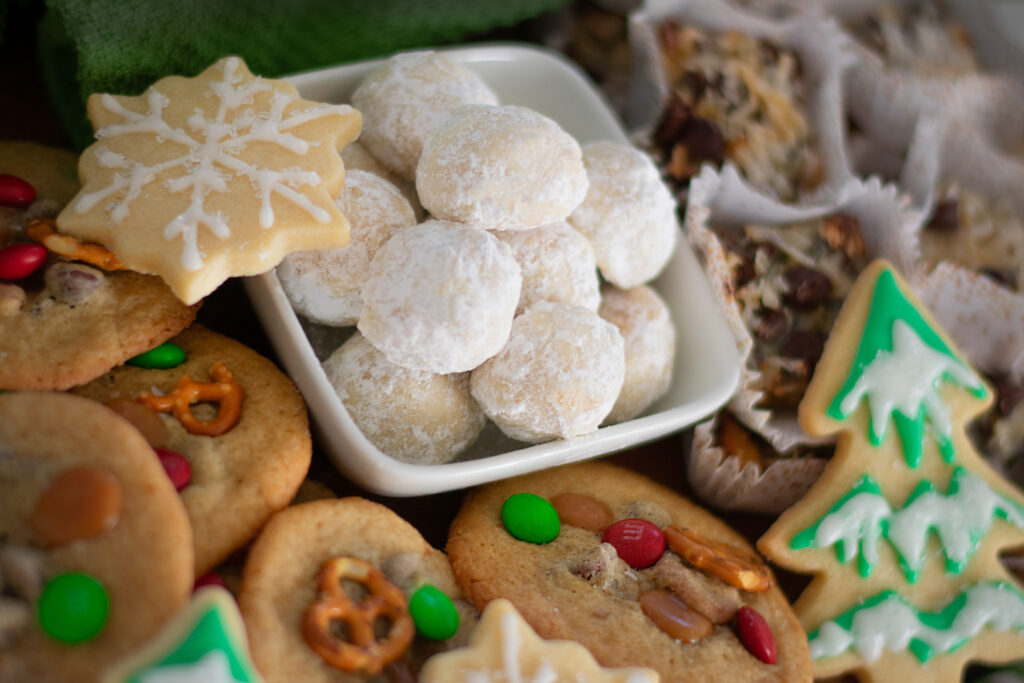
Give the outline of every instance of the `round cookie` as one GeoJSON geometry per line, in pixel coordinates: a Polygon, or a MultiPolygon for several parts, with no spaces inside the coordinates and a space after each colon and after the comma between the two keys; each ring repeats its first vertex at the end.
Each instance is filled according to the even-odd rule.
{"type": "MultiPolygon", "coordinates": [[[[187,602],[193,583],[191,533],[186,512],[148,444],[132,425],[106,408],[74,395],[51,393],[18,392],[0,395],[0,540],[0,599],[5,617],[0,632],[0,681],[93,681],[108,666],[153,636],[165,620],[187,602]],[[99,581],[110,600],[106,620],[91,621],[92,628],[101,627],[93,637],[75,645],[63,644],[46,633],[34,613],[39,596],[45,597],[47,616],[60,587],[88,585],[87,580],[60,578],[69,573],[81,573],[99,581]],[[20,627],[12,627],[12,610],[29,614],[20,627]]],[[[58,626],[65,636],[83,637],[87,631],[74,634],[73,622],[64,617],[56,621],[46,620],[47,628],[58,626]]],[[[55,599],[61,611],[70,603],[55,599]]]]}
{"type": "Polygon", "coordinates": [[[453,112],[464,105],[477,104],[498,105],[497,97],[478,76],[441,53],[422,51],[396,55],[366,77],[352,95],[352,105],[363,114],[362,143],[376,158],[399,175],[410,180],[414,178],[422,150],[424,137],[453,112]]]}
{"type": "Polygon", "coordinates": [[[423,206],[435,218],[476,224],[495,230],[523,230],[565,219],[583,200],[587,192],[588,182],[578,143],[552,120],[526,107],[470,105],[458,110],[427,135],[416,174],[416,188],[423,206]]]}
{"type": "Polygon", "coordinates": [[[487,420],[469,393],[469,375],[465,373],[444,375],[404,368],[392,363],[357,331],[323,362],[323,367],[328,379],[362,433],[381,451],[399,460],[419,464],[436,464],[450,461],[476,441],[487,420]]]}
{"type": "Polygon", "coordinates": [[[624,339],[626,366],[623,386],[613,408],[605,420],[608,425],[631,419],[644,411],[667,391],[671,382],[675,355],[675,330],[667,306],[652,288],[642,285],[625,291],[609,285],[603,288],[599,316],[617,326],[624,339]]]}
{"type": "Polygon", "coordinates": [[[390,170],[379,161],[357,140],[350,143],[341,151],[341,157],[347,172],[353,170],[359,170],[374,174],[395,185],[410,204],[418,221],[423,220],[423,209],[416,194],[414,182],[412,180],[403,178],[390,170]]]}
{"type": "Polygon", "coordinates": [[[509,437],[523,441],[534,442],[578,436],[595,430],[611,409],[622,386],[625,365],[622,338],[615,326],[601,319],[594,311],[571,304],[539,302],[514,320],[509,341],[501,351],[472,372],[470,387],[472,394],[486,414],[509,437]]]}
{"type": "Polygon", "coordinates": [[[297,312],[318,323],[337,326],[355,325],[358,320],[363,305],[359,293],[374,255],[396,230],[416,223],[413,209],[395,186],[377,175],[357,170],[348,170],[346,182],[336,203],[349,221],[351,241],[346,247],[339,249],[295,252],[286,256],[278,267],[277,274],[283,289],[297,312]]]}
{"type": "MultiPolygon", "coordinates": [[[[665,681],[811,681],[811,666],[806,636],[778,586],[762,592],[741,591],[689,565],[668,551],[651,569],[629,568],[608,543],[602,544],[602,532],[613,519],[644,518],[661,528],[671,523],[752,554],[749,543],[719,520],[672,491],[632,471],[602,463],[584,463],[502,481],[470,492],[451,526],[447,549],[458,582],[478,608],[499,597],[508,598],[543,639],[574,639],[588,648],[602,665],[615,667],[641,665],[657,670],[665,681]],[[762,614],[773,634],[778,653],[774,664],[765,664],[748,651],[730,625],[729,611],[717,616],[711,633],[694,644],[682,642],[662,631],[642,610],[637,597],[647,589],[685,578],[694,595],[713,596],[702,609],[747,606],[762,614]],[[515,539],[502,525],[501,508],[510,495],[528,492],[558,503],[560,494],[584,495],[608,516],[594,531],[565,522],[564,517],[582,525],[598,517],[579,518],[564,507],[558,537],[543,546],[515,539]]],[[[770,571],[761,563],[758,569],[770,579],[770,571]]]]}
{"type": "Polygon", "coordinates": [[[495,231],[493,235],[510,247],[522,271],[523,281],[522,290],[517,310],[517,315],[537,301],[550,301],[575,304],[596,311],[601,300],[596,265],[591,244],[563,220],[526,231],[495,231]]]}
{"type": "Polygon", "coordinates": [[[291,507],[275,515],[252,546],[246,563],[239,600],[256,666],[267,682],[302,681],[307,683],[365,681],[366,677],[332,667],[305,642],[302,627],[304,611],[318,600],[317,575],[324,563],[336,557],[347,557],[368,562],[408,597],[423,584],[432,584],[451,599],[460,616],[457,633],[446,640],[432,641],[417,635],[401,658],[384,671],[396,675],[390,680],[412,680],[425,659],[434,653],[464,644],[476,621],[476,612],[464,599],[455,582],[446,555],[430,546],[413,526],[382,505],[364,499],[350,498],[316,501],[291,507]]]}
{"type": "MultiPolygon", "coordinates": [[[[159,278],[126,271],[106,272],[87,264],[69,261],[51,253],[37,272],[24,279],[0,282],[0,389],[42,390],[63,389],[88,381],[181,331],[193,320],[199,306],[185,307],[159,278]]],[[[78,190],[77,157],[73,152],[25,142],[0,142],[0,173],[13,175],[30,183],[36,191],[35,202],[24,208],[0,206],[0,249],[15,243],[30,242],[23,232],[28,222],[38,219],[52,219],[78,190]]]]}
{"type": "Polygon", "coordinates": [[[595,142],[583,147],[583,162],[589,182],[589,188],[584,199],[568,218],[569,223],[589,239],[594,247],[597,263],[604,278],[620,288],[627,289],[655,278],[672,257],[679,232],[674,199],[650,157],[634,147],[613,142],[595,142]]]}
{"type": "Polygon", "coordinates": [[[391,362],[404,367],[444,374],[469,371],[499,351],[508,338],[521,288],[521,272],[509,248],[484,230],[452,222],[432,220],[398,231],[376,254],[361,292],[364,304],[358,328],[391,362]]]}
{"type": "MultiPolygon", "coordinates": [[[[199,326],[194,325],[171,341],[185,351],[186,360],[175,367],[163,370],[122,365],[74,392],[103,403],[118,399],[134,399],[147,392],[172,393],[181,378],[188,376],[197,382],[210,382],[213,364],[222,361],[244,393],[239,419],[234,427],[217,437],[189,433],[178,419],[165,412],[157,415],[166,429],[164,443],[160,447],[182,455],[191,469],[191,482],[179,492],[195,533],[195,576],[201,576],[255,535],[271,514],[289,503],[309,469],[312,447],[305,405],[295,386],[273,363],[240,343],[199,326]]],[[[216,415],[216,406],[196,403],[193,413],[201,420],[210,420],[216,415]]]]}

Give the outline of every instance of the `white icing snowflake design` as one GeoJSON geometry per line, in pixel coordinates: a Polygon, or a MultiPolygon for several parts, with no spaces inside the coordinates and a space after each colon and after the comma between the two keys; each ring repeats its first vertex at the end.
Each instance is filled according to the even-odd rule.
{"type": "Polygon", "coordinates": [[[188,196],[188,206],[162,228],[166,240],[182,239],[181,266],[192,272],[205,265],[198,243],[201,227],[223,241],[232,235],[231,218],[206,208],[210,196],[229,192],[228,183],[237,178],[248,179],[253,199],[259,202],[258,224],[265,229],[275,226],[275,212],[270,200],[274,198],[295,204],[319,224],[331,221],[331,214],[302,190],[319,186],[321,179],[317,172],[297,167],[278,168],[265,166],[267,155],[248,154],[250,142],[268,143],[294,155],[302,155],[323,141],[309,141],[292,134],[292,130],[315,119],[333,115],[353,116],[351,107],[338,105],[317,105],[286,115],[288,107],[302,99],[272,87],[268,81],[249,76],[241,59],[229,56],[210,68],[221,70],[221,79],[210,82],[210,94],[218,105],[212,116],[197,107],[181,129],[171,125],[164,119],[164,111],[172,101],[154,85],[143,95],[147,106],[145,114],[130,110],[112,95],[101,95],[100,107],[122,120],[98,129],[95,156],[100,168],[115,169],[108,186],[79,195],[72,206],[75,214],[84,214],[108,199],[113,200],[106,207],[113,226],[121,225],[133,210],[133,204],[144,191],[188,196]],[[159,147],[140,147],[139,159],[113,151],[102,142],[140,134],[156,135],[159,147]],[[254,107],[254,97],[269,91],[269,107],[254,107]]]}

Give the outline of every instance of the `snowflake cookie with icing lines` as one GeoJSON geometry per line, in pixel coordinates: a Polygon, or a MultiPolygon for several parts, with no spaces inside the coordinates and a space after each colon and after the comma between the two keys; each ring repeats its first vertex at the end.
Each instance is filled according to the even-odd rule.
{"type": "Polygon", "coordinates": [[[344,183],[344,168],[338,152],[359,134],[360,114],[347,105],[327,105],[302,100],[292,84],[253,76],[239,57],[225,57],[194,78],[171,76],[157,81],[139,96],[90,95],[87,110],[98,140],[83,153],[78,166],[83,188],[57,219],[60,231],[108,246],[123,264],[137,271],[161,276],[180,299],[191,304],[208,294],[229,276],[258,274],[272,269],[291,251],[342,247],[348,243],[348,223],[334,203],[344,183]]]}
{"type": "Polygon", "coordinates": [[[1024,593],[999,561],[1001,551],[1024,544],[1024,495],[987,465],[969,442],[964,426],[987,407],[994,395],[962,358],[951,341],[897,273],[885,262],[875,262],[861,273],[836,322],[799,409],[800,425],[810,436],[839,436],[835,455],[805,497],[787,510],[759,541],[758,548],[779,565],[815,576],[793,606],[809,638],[816,678],[852,672],[869,681],[960,681],[964,665],[973,660],[1000,663],[1024,658],[1024,593]]]}
{"type": "Polygon", "coordinates": [[[420,683],[657,683],[660,679],[658,673],[650,669],[636,667],[616,668],[602,668],[585,647],[574,641],[541,639],[507,599],[495,599],[487,605],[467,647],[435,655],[427,661],[420,673],[420,683]]]}

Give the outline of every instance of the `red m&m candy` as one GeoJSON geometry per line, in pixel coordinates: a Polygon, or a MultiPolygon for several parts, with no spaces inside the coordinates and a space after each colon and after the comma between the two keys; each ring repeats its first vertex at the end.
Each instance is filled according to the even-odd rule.
{"type": "Polygon", "coordinates": [[[666,547],[666,539],[660,528],[648,520],[636,518],[630,518],[617,521],[608,527],[601,540],[614,546],[619,557],[632,567],[636,569],[642,569],[650,566],[657,562],[664,552],[666,547]]]}
{"type": "Polygon", "coordinates": [[[22,178],[8,174],[0,173],[0,205],[17,208],[22,208],[31,204],[36,199],[36,192],[33,186],[22,178]]]}
{"type": "Polygon", "coordinates": [[[774,664],[777,656],[776,642],[770,627],[760,613],[747,606],[741,606],[736,614],[736,623],[738,634],[745,647],[759,660],[768,664],[774,664]]]}
{"type": "Polygon", "coordinates": [[[45,262],[47,257],[47,250],[41,245],[29,243],[16,243],[0,249],[0,280],[19,280],[29,276],[42,266],[45,262]]]}
{"type": "Polygon", "coordinates": [[[156,448],[155,451],[165,471],[178,492],[184,489],[191,481],[191,468],[187,460],[180,454],[174,451],[160,448],[156,448]]]}

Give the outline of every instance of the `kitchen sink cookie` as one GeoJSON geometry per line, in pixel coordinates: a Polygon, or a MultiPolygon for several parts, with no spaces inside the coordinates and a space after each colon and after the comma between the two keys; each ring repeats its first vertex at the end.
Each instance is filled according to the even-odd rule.
{"type": "Polygon", "coordinates": [[[224,57],[194,78],[171,76],[159,80],[137,97],[93,93],[86,104],[98,140],[82,154],[78,171],[84,187],[56,219],[62,232],[109,247],[126,267],[162,277],[181,300],[191,305],[212,291],[230,276],[266,273],[291,251],[343,247],[348,241],[348,223],[333,202],[344,182],[344,167],[337,152],[359,134],[360,114],[347,105],[325,105],[302,100],[291,83],[254,77],[239,57],[224,57]]]}
{"type": "Polygon", "coordinates": [[[507,341],[521,288],[521,272],[509,248],[482,229],[446,221],[431,220],[399,231],[376,253],[362,290],[363,311],[357,326],[364,336],[393,363],[409,368],[444,374],[469,371],[498,352],[507,341]]]}
{"type": "Polygon", "coordinates": [[[148,438],[178,490],[194,530],[195,576],[201,576],[253,537],[271,514],[289,503],[309,469],[312,447],[305,404],[292,382],[269,361],[244,345],[195,324],[169,342],[73,391],[106,405],[130,419],[148,438]]]}
{"type": "Polygon", "coordinates": [[[569,223],[589,239],[594,249],[597,263],[604,278],[619,287],[627,289],[654,279],[671,259],[679,233],[675,201],[650,157],[637,149],[621,143],[597,142],[583,147],[583,162],[589,183],[585,198],[568,218],[569,223]]]}
{"type": "Polygon", "coordinates": [[[59,393],[12,392],[0,395],[0,551],[0,681],[96,681],[105,668],[153,636],[163,623],[188,600],[193,581],[191,532],[187,515],[150,446],[131,424],[109,410],[83,398],[59,393]]]}
{"type": "Polygon", "coordinates": [[[534,630],[545,639],[574,639],[589,649],[600,664],[607,667],[644,666],[656,670],[664,681],[811,681],[811,666],[805,635],[770,571],[738,533],[679,495],[634,472],[603,463],[584,463],[514,478],[471,491],[450,528],[447,549],[457,581],[478,608],[499,597],[510,600],[534,630]]]}
{"type": "Polygon", "coordinates": [[[779,518],[757,544],[769,557],[788,568],[815,575],[794,606],[807,633],[816,676],[827,677],[850,673],[869,681],[961,681],[964,667],[973,660],[997,664],[1024,658],[1024,591],[999,560],[1001,552],[1024,543],[1024,494],[984,463],[965,432],[966,424],[992,402],[993,392],[964,360],[945,333],[889,264],[877,260],[862,272],[842,308],[800,407],[800,424],[810,436],[839,435],[836,452],[807,494],[779,518]]]}
{"type": "Polygon", "coordinates": [[[399,460],[420,464],[436,464],[450,461],[475,442],[486,422],[486,418],[470,394],[468,373],[443,375],[404,368],[392,363],[357,331],[323,362],[323,367],[329,381],[360,431],[381,451],[399,460]]]}
{"type": "Polygon", "coordinates": [[[245,567],[239,600],[256,664],[267,683],[301,680],[308,683],[362,681],[382,673],[390,680],[412,680],[428,656],[465,643],[477,619],[476,610],[462,598],[445,555],[429,546],[417,530],[386,507],[355,497],[310,502],[288,508],[273,517],[252,546],[245,567]]]}
{"type": "Polygon", "coordinates": [[[288,254],[278,267],[277,274],[286,295],[297,312],[315,322],[336,326],[356,325],[362,308],[362,300],[359,293],[374,255],[396,230],[416,223],[413,209],[395,186],[378,176],[358,170],[348,170],[346,182],[336,203],[350,223],[351,242],[341,249],[305,251],[288,254]]]}
{"type": "Polygon", "coordinates": [[[549,301],[576,304],[595,311],[600,303],[600,292],[593,250],[588,240],[563,220],[526,231],[493,231],[493,235],[510,247],[522,271],[523,283],[517,311],[517,315],[536,302],[549,301]]]}
{"type": "Polygon", "coordinates": [[[594,311],[572,304],[539,302],[515,319],[508,342],[500,352],[472,372],[470,386],[472,394],[488,417],[510,438],[533,443],[582,435],[596,430],[613,406],[622,386],[625,369],[625,360],[622,337],[614,325],[600,318],[594,311]]]}
{"type": "Polygon", "coordinates": [[[75,167],[77,158],[71,151],[25,142],[0,142],[0,389],[46,390],[62,389],[91,380],[112,367],[178,333],[192,321],[198,308],[183,305],[158,278],[112,268],[105,260],[112,256],[103,248],[54,233],[52,220],[79,188],[75,167]]]}
{"type": "Polygon", "coordinates": [[[479,76],[440,52],[422,51],[395,55],[367,76],[352,95],[352,105],[362,113],[365,120],[360,142],[382,163],[403,178],[414,179],[426,135],[463,105],[498,105],[497,97],[479,76]]]}
{"type": "Polygon", "coordinates": [[[434,218],[470,223],[497,230],[523,230],[565,219],[582,201],[587,192],[588,181],[583,166],[579,144],[552,120],[526,107],[471,105],[458,110],[427,135],[416,174],[417,192],[424,207],[434,218]]]}
{"type": "Polygon", "coordinates": [[[607,286],[603,289],[598,315],[616,326],[624,339],[625,359],[625,375],[622,389],[605,422],[611,424],[631,419],[644,411],[667,391],[671,383],[675,356],[675,329],[667,307],[658,294],[651,288],[642,285],[628,290],[607,286]]]}

